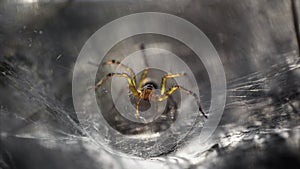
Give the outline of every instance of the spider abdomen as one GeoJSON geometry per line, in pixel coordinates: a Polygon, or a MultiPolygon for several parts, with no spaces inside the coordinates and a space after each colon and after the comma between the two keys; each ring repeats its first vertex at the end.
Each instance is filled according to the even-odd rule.
{"type": "Polygon", "coordinates": [[[143,86],[140,97],[141,98],[148,101],[150,100],[151,94],[154,90],[156,90],[158,86],[157,85],[155,82],[153,82],[149,81],[151,82],[146,82],[143,86]]]}
{"type": "Polygon", "coordinates": [[[152,88],[150,89],[151,88],[146,88],[142,90],[142,94],[141,97],[145,100],[149,101],[150,100],[150,96],[153,90],[152,88]]]}

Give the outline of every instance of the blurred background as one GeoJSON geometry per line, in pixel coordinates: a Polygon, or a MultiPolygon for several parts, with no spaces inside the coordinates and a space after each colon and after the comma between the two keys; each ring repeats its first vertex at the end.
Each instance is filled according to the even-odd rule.
{"type": "MultiPolygon", "coordinates": [[[[6,169],[63,168],[188,168],[300,168],[300,92],[299,33],[300,1],[294,0],[164,0],[157,1],[150,0],[0,0],[0,7],[0,168],[6,169]],[[186,152],[187,156],[177,156],[176,151],[184,152],[190,146],[190,139],[198,135],[196,131],[174,150],[166,151],[154,158],[129,158],[112,154],[94,145],[81,127],[73,107],[72,94],[72,78],[73,68],[79,53],[84,44],[92,34],[106,24],[120,17],[139,12],[164,12],[184,18],[195,25],[206,34],[218,52],[224,67],[227,80],[227,101],[224,113],[218,129],[206,145],[192,145],[193,152],[186,152]]],[[[116,53],[127,54],[129,50],[139,50],[140,45],[161,47],[179,55],[187,57],[193,53],[181,44],[171,39],[148,35],[125,40],[116,47],[116,53]]],[[[209,84],[204,83],[204,87],[209,88],[209,84]]],[[[203,107],[210,106],[205,101],[203,107]]]]}

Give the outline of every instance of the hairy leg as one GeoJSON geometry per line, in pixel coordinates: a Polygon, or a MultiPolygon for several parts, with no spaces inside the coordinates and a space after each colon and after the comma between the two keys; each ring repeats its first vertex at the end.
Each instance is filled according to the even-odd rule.
{"type": "Polygon", "coordinates": [[[120,66],[124,68],[130,75],[132,79],[134,86],[136,86],[136,79],[135,74],[132,68],[129,67],[125,65],[118,61],[114,60],[110,60],[102,64],[101,65],[101,66],[110,65],[112,64],[120,66]]]}
{"type": "Polygon", "coordinates": [[[136,111],[135,115],[137,119],[140,117],[139,110],[139,106],[141,99],[140,97],[136,102],[136,111]]]}
{"type": "Polygon", "coordinates": [[[149,68],[147,67],[143,72],[141,78],[140,78],[137,90],[140,91],[141,91],[143,83],[143,82],[147,76],[148,72],[149,72],[149,68]]]}
{"type": "Polygon", "coordinates": [[[162,77],[161,88],[161,94],[162,96],[165,92],[166,88],[166,81],[168,78],[172,78],[186,75],[186,73],[177,73],[175,74],[168,74],[164,75],[163,79],[162,77]]]}
{"type": "Polygon", "coordinates": [[[132,79],[128,74],[124,73],[109,73],[101,79],[93,88],[94,89],[96,89],[100,87],[105,81],[114,76],[125,77],[127,79],[129,86],[129,88],[131,91],[135,96],[139,96],[139,94],[135,87],[134,83],[132,79]]]}
{"type": "Polygon", "coordinates": [[[170,94],[171,95],[174,91],[178,90],[182,91],[188,94],[193,96],[199,108],[199,110],[206,119],[207,117],[208,116],[204,113],[200,104],[200,100],[198,96],[194,93],[193,92],[186,89],[180,86],[176,85],[172,87],[169,90],[163,94],[159,96],[158,96],[157,100],[160,101],[162,101],[168,98],[170,94]]]}

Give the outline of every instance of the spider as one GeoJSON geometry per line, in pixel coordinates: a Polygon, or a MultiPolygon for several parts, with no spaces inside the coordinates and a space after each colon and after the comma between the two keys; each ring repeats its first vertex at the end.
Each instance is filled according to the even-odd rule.
{"type": "Polygon", "coordinates": [[[115,60],[111,60],[101,64],[101,68],[102,67],[106,65],[117,65],[123,67],[128,72],[126,73],[109,73],[100,80],[93,88],[95,90],[101,86],[105,81],[114,76],[126,78],[128,82],[129,88],[132,93],[135,97],[139,97],[135,104],[136,111],[135,114],[136,118],[140,118],[139,109],[139,105],[141,100],[150,101],[150,99],[154,100],[155,101],[163,101],[167,99],[174,91],[179,90],[193,96],[198,106],[199,110],[206,119],[208,117],[207,116],[203,111],[200,104],[200,100],[196,94],[189,90],[177,85],[172,86],[169,90],[166,91],[166,81],[168,78],[172,78],[186,75],[186,73],[181,73],[167,74],[162,77],[161,85],[160,94],[154,94],[153,91],[157,89],[157,85],[146,80],[147,79],[147,75],[149,71],[149,68],[144,69],[138,84],[137,83],[136,76],[133,70],[129,67],[115,60]]]}

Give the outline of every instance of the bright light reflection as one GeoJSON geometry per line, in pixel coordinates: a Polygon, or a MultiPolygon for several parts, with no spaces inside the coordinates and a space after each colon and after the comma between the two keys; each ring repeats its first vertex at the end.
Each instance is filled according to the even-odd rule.
{"type": "Polygon", "coordinates": [[[19,0],[19,2],[28,3],[35,3],[39,1],[37,0],[19,0]]]}

